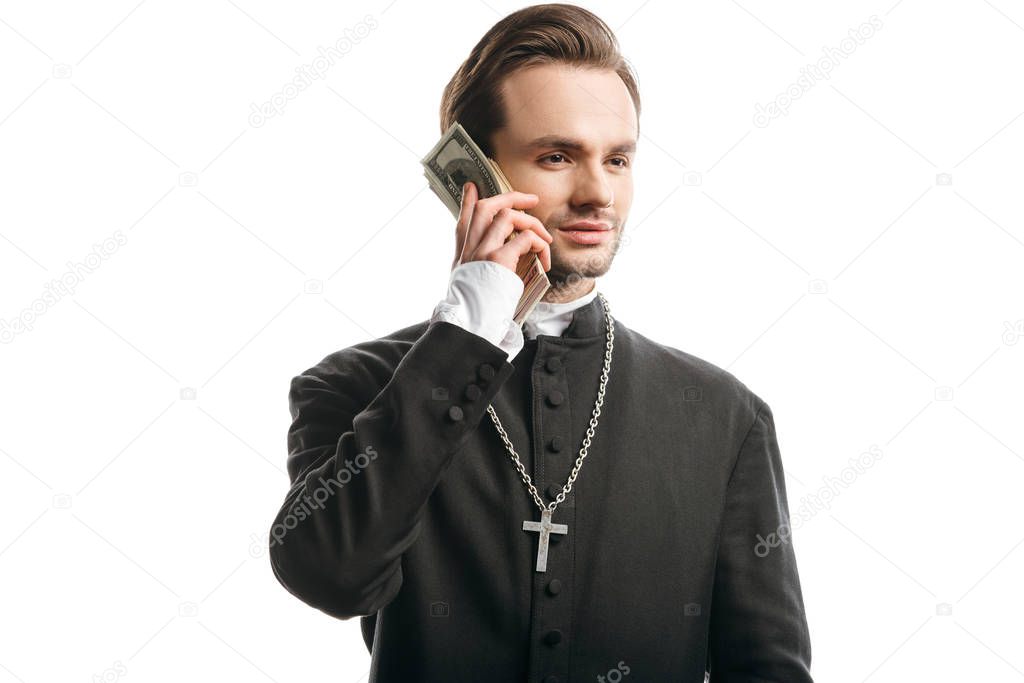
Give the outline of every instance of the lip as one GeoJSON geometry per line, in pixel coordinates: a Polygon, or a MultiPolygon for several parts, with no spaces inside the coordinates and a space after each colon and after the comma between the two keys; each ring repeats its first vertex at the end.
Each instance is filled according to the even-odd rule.
{"type": "Polygon", "coordinates": [[[610,228],[606,229],[587,228],[571,229],[567,226],[557,229],[574,243],[582,245],[594,245],[602,243],[610,239],[613,232],[610,228]]]}
{"type": "Polygon", "coordinates": [[[579,231],[587,230],[602,231],[606,231],[611,229],[611,226],[604,223],[589,221],[582,221],[564,226],[562,226],[558,229],[564,230],[579,231]]]}

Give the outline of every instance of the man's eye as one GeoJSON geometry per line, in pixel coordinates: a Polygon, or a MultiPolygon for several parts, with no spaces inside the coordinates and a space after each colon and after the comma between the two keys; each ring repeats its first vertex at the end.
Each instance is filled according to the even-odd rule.
{"type": "Polygon", "coordinates": [[[552,154],[545,157],[544,159],[549,161],[556,158],[563,159],[564,159],[564,156],[556,153],[557,154],[552,154]]]}
{"type": "Polygon", "coordinates": [[[613,160],[611,161],[618,161],[622,162],[619,167],[624,167],[628,165],[628,159],[627,159],[623,157],[615,157],[611,159],[613,160]]]}

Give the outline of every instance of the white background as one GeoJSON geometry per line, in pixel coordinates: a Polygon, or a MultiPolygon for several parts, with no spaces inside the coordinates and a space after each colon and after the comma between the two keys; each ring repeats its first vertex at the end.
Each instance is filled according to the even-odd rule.
{"type": "MultiPolygon", "coordinates": [[[[442,88],[483,32],[518,4],[493,0],[427,4],[404,0],[356,3],[132,0],[124,3],[0,3],[0,425],[0,681],[360,681],[370,668],[357,620],[337,621],[295,600],[275,581],[264,550],[268,528],[284,497],[289,380],[334,350],[424,320],[444,294],[453,250],[453,221],[425,184],[419,161],[440,135],[437,109],[442,88]],[[317,81],[257,127],[250,122],[251,106],[272,99],[303,65],[367,20],[376,24],[317,81]],[[62,277],[74,288],[48,301],[44,295],[62,277]]],[[[793,533],[813,644],[813,671],[818,681],[1021,681],[1024,443],[1020,417],[1024,340],[1024,209],[1020,200],[1024,138],[1024,7],[1009,0],[828,3],[680,2],[586,2],[613,27],[639,75],[644,107],[628,241],[599,285],[623,325],[727,368],[770,404],[777,422],[792,515],[869,448],[881,455],[793,533]],[[753,115],[874,15],[882,26],[765,126],[753,115]]]]}

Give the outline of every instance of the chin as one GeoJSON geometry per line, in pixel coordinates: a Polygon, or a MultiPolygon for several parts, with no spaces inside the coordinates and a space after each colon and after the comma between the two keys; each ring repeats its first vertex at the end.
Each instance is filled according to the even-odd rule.
{"type": "Polygon", "coordinates": [[[591,248],[583,254],[574,255],[567,258],[553,259],[552,266],[547,275],[551,281],[568,282],[585,278],[593,278],[605,275],[610,268],[614,253],[610,248],[596,249],[591,248]]]}

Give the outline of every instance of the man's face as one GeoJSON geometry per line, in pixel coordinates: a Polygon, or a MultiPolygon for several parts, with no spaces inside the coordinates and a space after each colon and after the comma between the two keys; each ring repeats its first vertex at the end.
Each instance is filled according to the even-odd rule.
{"type": "Polygon", "coordinates": [[[638,125],[634,104],[621,78],[612,70],[581,69],[555,63],[519,69],[504,80],[503,87],[507,126],[493,135],[494,158],[515,190],[539,195],[539,204],[527,212],[539,219],[552,234],[550,278],[553,284],[570,283],[579,277],[592,278],[606,274],[617,251],[633,194],[633,166],[638,125]],[[591,221],[612,229],[606,232],[584,232],[576,239],[564,227],[580,221],[591,221]]]}

